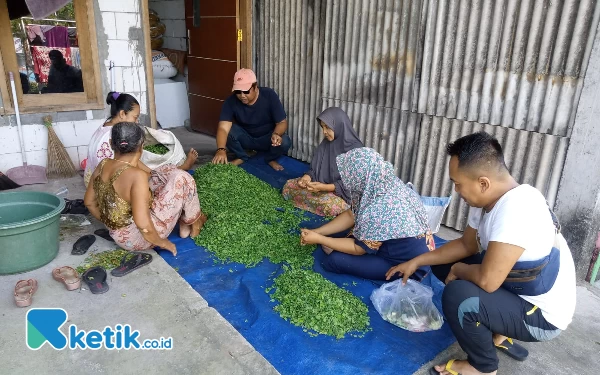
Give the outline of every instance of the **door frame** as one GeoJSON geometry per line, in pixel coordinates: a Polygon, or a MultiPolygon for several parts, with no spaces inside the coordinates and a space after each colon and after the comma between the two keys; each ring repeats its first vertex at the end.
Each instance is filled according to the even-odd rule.
{"type": "Polygon", "coordinates": [[[253,37],[252,23],[253,17],[253,0],[237,0],[237,11],[238,15],[237,20],[237,26],[238,30],[242,30],[242,39],[239,43],[238,50],[238,69],[245,68],[253,69],[252,43],[253,37]]]}
{"type": "Polygon", "coordinates": [[[148,107],[147,109],[149,113],[151,128],[157,129],[156,107],[155,100],[154,81],[152,59],[152,53],[150,32],[149,13],[149,5],[147,0],[140,0],[142,20],[142,25],[144,45],[144,61],[146,76],[147,91],[146,89],[148,107]]]}

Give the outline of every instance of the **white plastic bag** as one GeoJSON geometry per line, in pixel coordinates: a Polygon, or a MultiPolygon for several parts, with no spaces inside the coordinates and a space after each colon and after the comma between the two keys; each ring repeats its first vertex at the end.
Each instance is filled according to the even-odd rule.
{"type": "Polygon", "coordinates": [[[416,191],[414,186],[410,181],[406,185],[416,194],[418,195],[422,202],[428,215],[428,222],[430,229],[432,233],[436,233],[439,231],[442,220],[445,212],[451,201],[452,196],[446,197],[434,197],[420,196],[416,191]]]}
{"type": "Polygon", "coordinates": [[[144,127],[145,135],[145,145],[149,145],[162,144],[170,150],[166,154],[162,155],[152,153],[145,150],[142,153],[141,161],[151,169],[155,169],[160,166],[167,164],[173,164],[177,166],[181,165],[185,161],[186,156],[182,146],[173,133],[167,130],[144,127]]]}
{"type": "Polygon", "coordinates": [[[402,278],[392,282],[384,284],[379,288],[373,291],[370,298],[374,306],[383,319],[401,328],[414,332],[422,332],[441,329],[443,323],[443,317],[432,302],[433,292],[431,288],[411,279],[409,279],[406,285],[402,285],[402,278]]]}

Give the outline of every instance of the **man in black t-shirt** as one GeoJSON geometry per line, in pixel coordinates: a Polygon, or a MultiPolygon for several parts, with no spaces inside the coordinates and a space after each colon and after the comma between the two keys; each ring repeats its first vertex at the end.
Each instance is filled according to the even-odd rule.
{"type": "Polygon", "coordinates": [[[280,156],[286,154],[291,146],[291,140],[286,133],[287,127],[286,114],[277,94],[273,89],[265,87],[258,87],[256,77],[253,71],[249,69],[242,69],[235,73],[232,91],[233,93],[223,104],[217,132],[217,151],[212,162],[216,164],[223,164],[228,163],[226,151],[234,152],[236,158],[231,164],[239,165],[248,160],[249,156],[245,150],[265,151],[265,161],[275,170],[283,170],[283,167],[275,160],[280,156]]]}

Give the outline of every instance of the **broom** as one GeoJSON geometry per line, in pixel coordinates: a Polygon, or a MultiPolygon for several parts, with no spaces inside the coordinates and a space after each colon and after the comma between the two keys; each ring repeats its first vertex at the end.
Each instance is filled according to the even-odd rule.
{"type": "Polygon", "coordinates": [[[44,124],[48,130],[48,152],[47,175],[49,177],[59,177],[66,178],[76,176],[77,172],[69,155],[52,127],[52,116],[45,116],[43,119],[44,124]]]}

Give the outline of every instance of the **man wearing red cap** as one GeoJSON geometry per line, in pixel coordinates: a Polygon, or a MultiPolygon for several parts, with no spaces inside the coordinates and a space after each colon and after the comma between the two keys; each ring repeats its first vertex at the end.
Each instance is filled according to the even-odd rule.
{"type": "Polygon", "coordinates": [[[258,87],[256,77],[253,71],[249,69],[242,69],[235,73],[232,91],[233,93],[223,104],[217,132],[217,151],[212,162],[216,164],[223,164],[228,163],[227,150],[234,153],[236,157],[232,164],[239,165],[248,160],[249,156],[245,150],[265,151],[265,161],[277,171],[284,169],[276,160],[278,157],[287,153],[291,145],[291,140],[286,133],[287,127],[286,113],[277,94],[273,89],[265,87],[258,87]]]}

